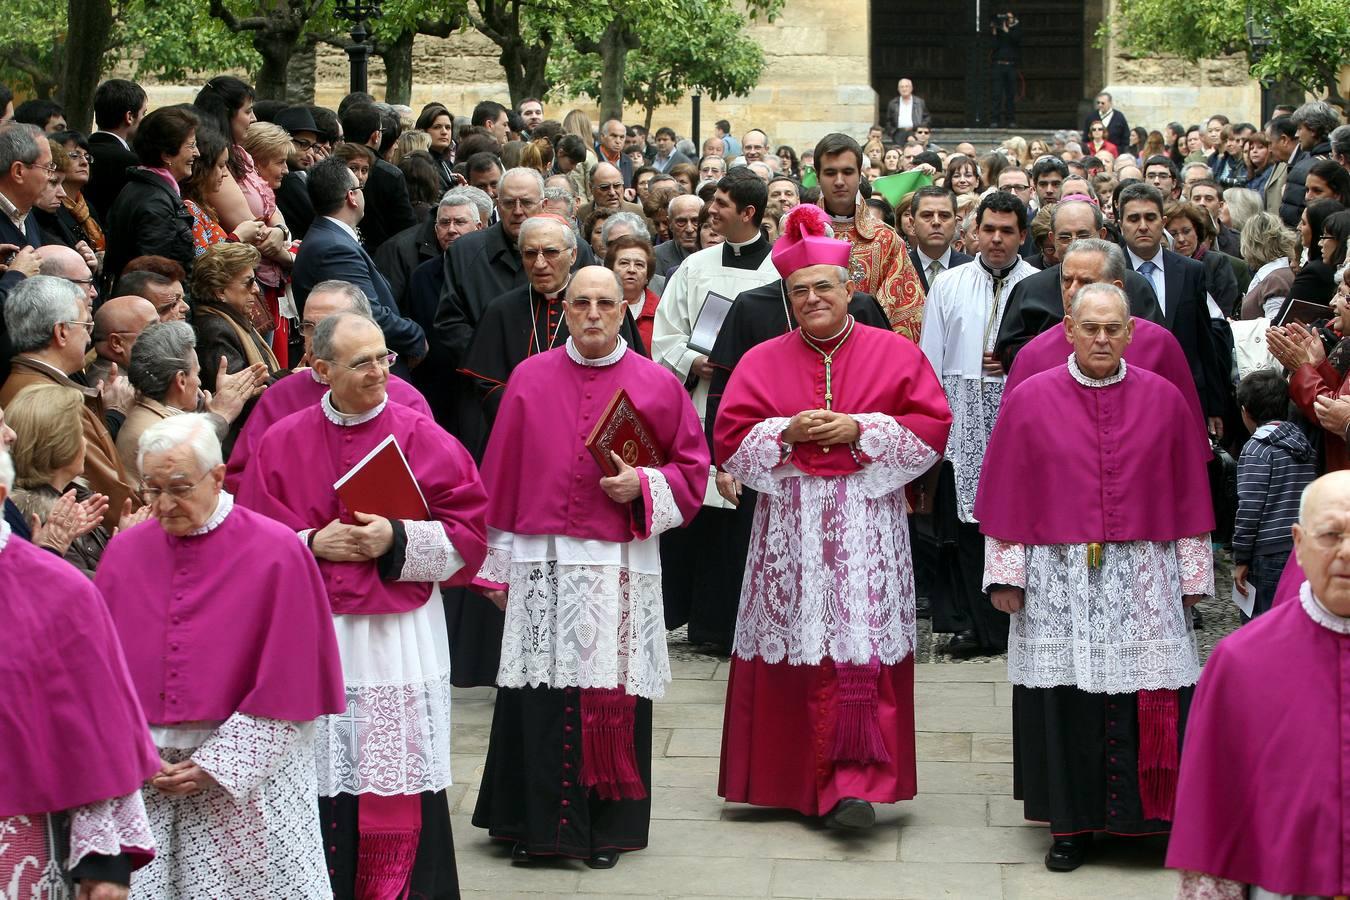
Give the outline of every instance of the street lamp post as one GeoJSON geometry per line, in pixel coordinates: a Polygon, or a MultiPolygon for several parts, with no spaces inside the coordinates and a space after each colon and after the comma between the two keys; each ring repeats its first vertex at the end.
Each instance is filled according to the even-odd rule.
{"type": "MultiPolygon", "coordinates": [[[[1258,65],[1267,52],[1272,42],[1270,33],[1255,7],[1253,0],[1246,0],[1245,13],[1245,31],[1250,50],[1249,55],[1252,66],[1258,65]]],[[[1272,111],[1271,79],[1262,77],[1257,80],[1260,88],[1260,122],[1263,127],[1270,120],[1272,111]]]]}
{"type": "Polygon", "coordinates": [[[367,41],[370,35],[367,25],[368,19],[377,18],[381,15],[380,0],[335,0],[334,10],[338,17],[352,24],[351,35],[352,43],[346,50],[350,60],[350,93],[367,92],[368,82],[368,62],[371,51],[370,45],[367,41]]]}

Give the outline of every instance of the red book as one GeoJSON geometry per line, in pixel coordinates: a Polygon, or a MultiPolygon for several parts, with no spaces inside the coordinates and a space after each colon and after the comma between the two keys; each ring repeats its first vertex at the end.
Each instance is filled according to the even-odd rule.
{"type": "Polygon", "coordinates": [[[585,442],[585,446],[596,460],[604,474],[610,477],[617,475],[618,471],[609,455],[612,450],[630,467],[659,467],[665,463],[664,454],[653,438],[651,429],[641,414],[633,405],[624,389],[619,388],[585,442]]]}
{"type": "Polygon", "coordinates": [[[429,519],[428,506],[402,451],[395,437],[391,434],[378,445],[334,484],[336,494],[349,511],[382,516],[386,518],[421,521],[429,519]]]}

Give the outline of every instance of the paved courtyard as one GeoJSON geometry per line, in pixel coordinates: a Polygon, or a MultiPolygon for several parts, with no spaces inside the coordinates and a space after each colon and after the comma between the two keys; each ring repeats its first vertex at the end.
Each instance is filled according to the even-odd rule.
{"type": "Polygon", "coordinates": [[[1010,688],[1002,660],[955,664],[920,662],[915,669],[919,796],[910,802],[878,807],[878,824],[866,834],[830,832],[798,814],[723,803],[716,793],[723,701],[729,663],[672,638],[671,649],[675,681],[654,712],[653,813],[649,849],[623,856],[615,870],[592,871],[579,861],[512,866],[504,848],[470,823],[488,740],[493,691],[481,689],[457,692],[453,740],[455,785],[451,798],[460,880],[466,898],[536,898],[554,896],[621,897],[942,898],[1093,898],[1162,900],[1174,894],[1176,875],[1161,868],[1165,845],[1157,839],[1100,841],[1094,860],[1073,874],[1049,873],[1041,863],[1049,839],[1045,828],[1026,824],[1012,792],[1010,688]]]}

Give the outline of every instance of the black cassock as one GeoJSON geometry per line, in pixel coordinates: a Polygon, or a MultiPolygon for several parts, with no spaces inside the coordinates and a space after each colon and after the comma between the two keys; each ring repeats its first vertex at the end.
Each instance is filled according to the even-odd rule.
{"type": "MultiPolygon", "coordinates": [[[[667,627],[672,629],[687,623],[690,642],[714,644],[728,649],[732,646],[744,570],[752,528],[756,493],[743,486],[739,506],[733,510],[706,508],[686,527],[665,532],[661,537],[663,595],[667,627]],[[711,566],[702,548],[712,545],[730,549],[722,556],[723,567],[711,566]]],[[[735,367],[747,351],[798,326],[783,292],[782,280],[739,293],[732,304],[708,359],[714,367],[706,405],[705,428],[711,449],[718,406],[735,367]]],[[[858,323],[890,330],[887,317],[871,294],[854,292],[848,309],[858,323]]]]}

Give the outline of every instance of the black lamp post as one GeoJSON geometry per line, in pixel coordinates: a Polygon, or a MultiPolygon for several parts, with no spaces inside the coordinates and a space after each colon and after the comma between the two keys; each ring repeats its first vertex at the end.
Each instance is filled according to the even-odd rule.
{"type": "Polygon", "coordinates": [[[350,93],[367,92],[368,82],[368,60],[372,49],[366,40],[371,36],[367,26],[367,20],[381,16],[380,0],[336,0],[334,9],[338,18],[352,23],[351,37],[353,42],[346,50],[350,60],[350,93]]]}
{"type": "MultiPolygon", "coordinates": [[[[1273,42],[1268,28],[1256,9],[1253,0],[1247,0],[1245,8],[1245,31],[1250,50],[1249,55],[1252,66],[1259,64],[1273,42]]],[[[1262,128],[1270,120],[1272,111],[1271,79],[1263,77],[1258,80],[1260,88],[1260,123],[1262,128]]]]}

